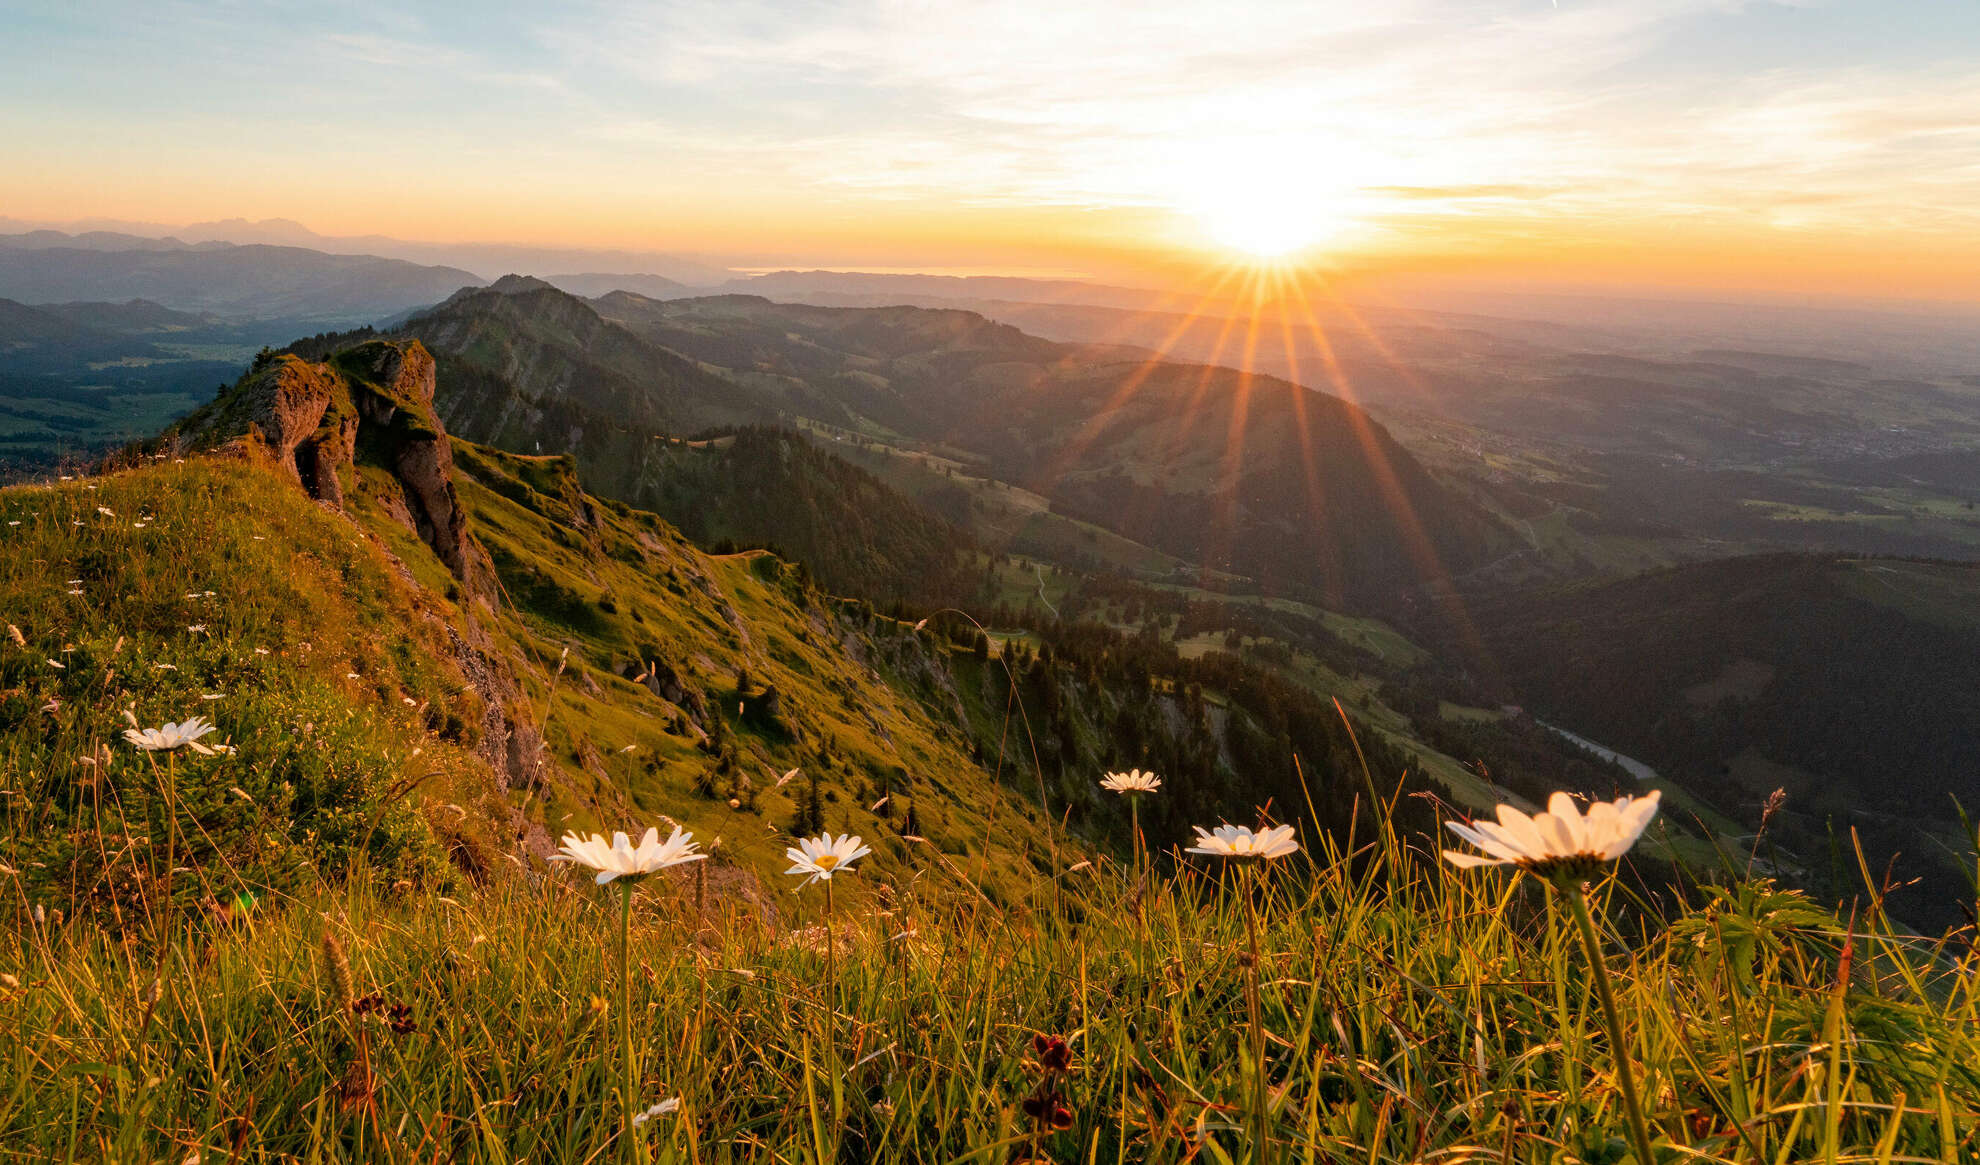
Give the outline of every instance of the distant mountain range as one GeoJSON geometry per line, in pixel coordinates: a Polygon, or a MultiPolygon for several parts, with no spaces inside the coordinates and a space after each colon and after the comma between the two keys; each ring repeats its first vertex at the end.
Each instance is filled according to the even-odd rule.
{"type": "MultiPolygon", "coordinates": [[[[153,249],[170,250],[229,245],[260,245],[304,248],[331,254],[379,256],[425,265],[449,266],[477,273],[477,283],[504,272],[519,271],[542,274],[609,270],[647,272],[695,286],[716,286],[738,275],[723,265],[682,255],[647,251],[543,247],[509,244],[455,244],[412,241],[379,235],[337,236],[322,234],[288,219],[247,220],[238,218],[171,227],[159,224],[114,222],[67,224],[68,230],[48,229],[48,225],[0,218],[0,231],[23,232],[39,246],[73,246],[107,250],[153,249]]],[[[0,235],[0,247],[7,238],[20,239],[25,234],[0,235]]]]}
{"type": "Polygon", "coordinates": [[[462,285],[484,282],[467,271],[365,255],[332,255],[302,248],[259,245],[104,250],[68,245],[11,245],[0,238],[0,297],[31,303],[144,298],[181,311],[210,312],[238,319],[285,319],[300,325],[362,323],[435,302],[462,285]]]}

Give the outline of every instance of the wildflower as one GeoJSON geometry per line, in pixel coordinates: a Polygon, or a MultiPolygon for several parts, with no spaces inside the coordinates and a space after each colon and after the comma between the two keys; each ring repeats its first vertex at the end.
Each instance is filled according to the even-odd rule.
{"type": "Polygon", "coordinates": [[[1192,827],[1198,835],[1198,845],[1188,847],[1187,852],[1232,858],[1256,857],[1273,859],[1295,853],[1300,846],[1293,839],[1294,826],[1284,825],[1254,833],[1249,827],[1224,825],[1209,832],[1200,827],[1192,827]]]}
{"type": "Polygon", "coordinates": [[[1158,790],[1163,782],[1155,773],[1135,769],[1125,772],[1109,772],[1100,783],[1102,788],[1122,795],[1151,793],[1158,790]]]}
{"type": "Polygon", "coordinates": [[[216,726],[197,715],[179,723],[166,722],[161,728],[153,729],[140,727],[133,711],[126,710],[125,716],[132,726],[123,733],[125,739],[142,751],[171,751],[185,745],[204,755],[213,755],[215,750],[198,742],[201,738],[217,730],[216,726]]]}
{"type": "Polygon", "coordinates": [[[207,631],[207,625],[200,623],[187,626],[186,630],[191,633],[203,633],[207,631]]]}
{"type": "Polygon", "coordinates": [[[697,847],[691,835],[676,828],[665,842],[660,841],[657,829],[649,828],[636,849],[625,832],[615,832],[609,844],[601,834],[591,834],[588,839],[574,832],[566,834],[561,841],[561,853],[552,856],[550,860],[575,862],[597,870],[596,883],[603,885],[618,879],[634,882],[662,869],[707,858],[706,854],[693,852],[697,847]]]}
{"type": "Polygon", "coordinates": [[[1549,800],[1547,811],[1531,817],[1510,805],[1497,806],[1497,822],[1445,823],[1452,832],[1490,856],[1445,850],[1444,857],[1459,868],[1512,864],[1549,879],[1574,875],[1589,876],[1602,865],[1620,859],[1635,843],[1657,812],[1661,790],[1654,790],[1644,797],[1624,796],[1613,802],[1594,802],[1584,816],[1567,793],[1555,792],[1549,800]]]}
{"type": "Polygon", "coordinates": [[[17,646],[24,648],[26,647],[26,642],[23,634],[17,626],[11,623],[7,624],[9,635],[17,646]]]}
{"type": "Polygon", "coordinates": [[[264,647],[257,646],[254,649],[255,654],[265,656],[271,654],[270,650],[264,647]]]}
{"type": "Polygon", "coordinates": [[[52,658],[46,658],[45,661],[48,665],[59,670],[66,670],[66,665],[52,658]]]}
{"type": "MultiPolygon", "coordinates": [[[[1250,884],[1243,895],[1248,953],[1245,993],[1254,1073],[1251,1104],[1252,1136],[1258,1159],[1266,1159],[1270,1136],[1265,1037],[1259,1000],[1259,977],[1258,912],[1250,884]]],[[[1225,824],[1210,832],[1195,826],[1198,844],[1188,848],[1187,852],[1232,858],[1256,858],[1270,860],[1297,852],[1299,845],[1293,838],[1294,826],[1284,825],[1256,832],[1247,827],[1225,824]]],[[[1242,866],[1248,883],[1256,883],[1263,869],[1258,863],[1246,862],[1242,866]]]]}
{"type": "Polygon", "coordinates": [[[871,852],[858,835],[841,835],[835,838],[828,832],[815,838],[800,838],[798,846],[787,849],[785,856],[795,864],[786,871],[787,875],[811,875],[805,884],[822,880],[829,882],[834,873],[846,869],[855,861],[871,852]]]}
{"type": "Polygon", "coordinates": [[[1545,878],[1568,902],[1591,968],[1614,1060],[1635,1157],[1639,1161],[1655,1161],[1647,1123],[1638,1096],[1633,1070],[1622,1049],[1627,1047],[1609,973],[1582,883],[1605,865],[1621,858],[1634,844],[1655,815],[1660,798],[1660,789],[1640,798],[1625,796],[1613,802],[1595,802],[1584,817],[1568,794],[1556,791],[1549,799],[1548,811],[1531,817],[1504,803],[1497,807],[1498,822],[1446,823],[1452,831],[1490,856],[1445,850],[1444,857],[1461,868],[1511,864],[1545,878]]]}
{"type": "Polygon", "coordinates": [[[1068,1105],[1062,1086],[1071,1066],[1072,1054],[1066,1040],[1039,1032],[1033,1038],[1033,1050],[1037,1056],[1038,1083],[1021,1104],[1022,1111],[1035,1122],[1039,1131],[1064,1131],[1074,1125],[1074,1114],[1068,1105]]]}
{"type": "Polygon", "coordinates": [[[99,514],[110,517],[116,517],[115,512],[106,507],[100,505],[95,508],[99,514]]]}
{"type": "Polygon", "coordinates": [[[632,1122],[635,1127],[662,1116],[678,1111],[681,1102],[677,1097],[664,1100],[650,1106],[643,1112],[634,1116],[632,1122]]]}

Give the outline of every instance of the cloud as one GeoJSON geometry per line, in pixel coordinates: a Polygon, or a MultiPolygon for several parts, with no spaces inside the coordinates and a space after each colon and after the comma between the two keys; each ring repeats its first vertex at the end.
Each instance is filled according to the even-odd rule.
{"type": "Polygon", "coordinates": [[[284,5],[129,5],[122,17],[49,15],[36,52],[0,46],[0,89],[16,108],[0,124],[40,140],[44,156],[63,159],[92,138],[166,157],[197,153],[209,173],[224,140],[244,161],[301,147],[324,157],[390,147],[431,164],[435,190],[484,190],[493,204],[527,186],[544,205],[587,200],[599,230],[639,198],[657,221],[678,205],[779,204],[791,216],[819,203],[915,202],[927,207],[1086,208],[1138,223],[1242,214],[1249,193],[1270,188],[1281,205],[1306,200],[1377,239],[1496,219],[1596,234],[1608,226],[1686,221],[1777,231],[1967,230],[1980,225],[1980,84],[1966,65],[1972,47],[1947,42],[1929,59],[1840,44],[1772,45],[1765,66],[1694,50],[1723,40],[1756,12],[1782,27],[1804,16],[1790,6],[1715,0],[1316,0],[950,3],[933,0],[596,0],[557,10],[365,1],[329,12],[300,0],[284,5]]]}
{"type": "Polygon", "coordinates": [[[1523,205],[1527,212],[1638,215],[1678,206],[1701,213],[1758,214],[1758,204],[1826,191],[1847,204],[1919,196],[1972,204],[1973,95],[1962,78],[1895,69],[1700,76],[1655,60],[1672,29],[1737,13],[1725,0],[1508,7],[1446,2],[1090,5],[1041,0],[992,5],[902,2],[774,3],[763,0],[690,0],[661,6],[610,4],[539,35],[577,70],[598,69],[631,85],[712,95],[696,144],[703,157],[741,156],[819,189],[983,203],[1189,208],[1210,169],[1311,183],[1332,200],[1375,202],[1523,205]]]}

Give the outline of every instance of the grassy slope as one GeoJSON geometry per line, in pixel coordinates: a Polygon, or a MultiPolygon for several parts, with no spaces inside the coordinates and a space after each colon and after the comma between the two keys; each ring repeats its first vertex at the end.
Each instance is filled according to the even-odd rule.
{"type": "Polygon", "coordinates": [[[706,556],[652,515],[592,500],[581,508],[567,460],[522,457],[456,443],[463,499],[520,615],[523,639],[548,668],[563,644],[574,649],[550,713],[548,737],[570,780],[549,792],[548,821],[603,825],[615,819],[614,787],[623,788],[645,814],[667,813],[705,837],[722,836],[736,860],[762,872],[780,865],[786,839],[765,828],[788,826],[811,773],[821,779],[828,827],[868,835],[884,864],[908,861],[911,846],[895,832],[906,803],[912,803],[925,835],[988,866],[999,877],[1019,862],[1009,839],[1029,834],[1032,812],[969,760],[963,736],[928,706],[954,705],[922,639],[908,628],[806,590],[787,565],[764,553],[706,556]],[[736,744],[736,760],[726,773],[697,745],[701,731],[670,731],[676,708],[631,681],[655,659],[679,675],[736,744]],[[754,691],[773,684],[782,698],[782,729],[739,714],[738,673],[746,668],[754,691]],[[714,779],[717,797],[695,797],[689,789],[704,772],[714,779]],[[884,820],[867,808],[884,789],[891,800],[884,820]],[[778,790],[775,781],[793,766],[807,774],[778,790]],[[747,800],[753,788],[756,809],[730,810],[727,799],[747,800]]]}
{"type": "Polygon", "coordinates": [[[5,859],[49,906],[128,897],[126,836],[153,836],[164,782],[119,738],[127,706],[148,726],[207,714],[240,750],[235,756],[172,758],[188,845],[203,876],[179,895],[285,892],[311,863],[341,870],[365,847],[382,874],[444,883],[447,851],[479,871],[509,848],[512,809],[548,826],[613,828],[670,815],[707,839],[724,836],[724,863],[752,877],[777,873],[804,777],[778,791],[775,778],[794,766],[819,776],[826,825],[867,834],[883,867],[915,859],[895,827],[911,803],[922,833],[980,866],[992,894],[1027,860],[1009,839],[1031,835],[1031,812],[970,761],[961,734],[943,726],[941,676],[920,636],[809,593],[769,555],[703,556],[658,519],[581,497],[563,461],[512,457],[459,445],[462,498],[498,567],[510,602],[494,612],[460,598],[444,566],[383,508],[397,487],[379,469],[363,468],[349,484],[349,519],[314,505],[292,484],[256,466],[221,459],[158,465],[93,480],[0,492],[7,552],[0,555],[0,592],[24,642],[0,641],[5,859]],[[501,792],[495,771],[475,750],[487,706],[460,670],[459,636],[522,681],[513,716],[546,729],[548,780],[527,797],[501,792]],[[697,746],[705,733],[633,677],[635,660],[664,660],[730,742],[726,758],[697,746]],[[741,669],[782,693],[781,720],[737,716],[736,676],[741,669]],[[886,788],[885,819],[867,809],[886,788]]]}
{"type": "Polygon", "coordinates": [[[423,794],[436,805],[469,801],[487,786],[486,771],[465,748],[464,727],[480,721],[479,702],[439,660],[445,645],[426,613],[445,601],[406,584],[365,532],[309,503],[298,488],[256,467],[217,461],[161,465],[84,482],[0,491],[6,553],[0,555],[0,593],[23,641],[0,644],[0,759],[4,759],[5,835],[11,863],[30,869],[29,883],[58,903],[71,893],[104,904],[130,890],[130,834],[164,843],[153,823],[163,788],[159,772],[119,739],[126,708],[148,726],[206,714],[240,750],[234,757],[177,757],[178,797],[198,828],[188,826],[195,866],[233,862],[247,879],[280,889],[311,861],[339,869],[364,845],[367,817],[378,816],[369,859],[396,872],[430,875],[440,870],[433,834],[404,803],[382,805],[387,789],[432,772],[423,794]]]}
{"type": "MultiPolygon", "coordinates": [[[[681,1110],[637,1131],[657,1162],[1062,1160],[1175,1162],[1252,1160],[1245,909],[1214,869],[1163,858],[1139,913],[1128,874],[1107,864],[1079,871],[1035,910],[981,911],[964,881],[866,871],[859,880],[890,885],[871,908],[840,909],[832,958],[817,927],[797,931],[733,901],[697,914],[692,877],[667,874],[640,887],[631,923],[637,1107],[677,1096],[681,1110]],[[1062,1034],[1072,1051],[1069,1075],[1051,1082],[1069,1113],[1064,1131],[1038,1130],[1021,1105],[1042,1083],[1032,1033],[1062,1034]]],[[[569,1163],[625,1159],[614,899],[581,879],[511,880],[453,898],[327,890],[247,927],[196,923],[151,995],[151,970],[88,928],[22,925],[0,934],[0,1053],[15,1081],[0,1099],[0,1156],[23,1160],[390,1160],[569,1163]],[[321,947],[329,935],[347,952],[351,990],[405,1008],[404,1032],[344,1010],[321,947]]],[[[1416,864],[1371,868],[1364,879],[1331,850],[1274,864],[1261,905],[1259,1006],[1273,1110],[1265,1125],[1277,1161],[1627,1161],[1613,1058],[1580,946],[1535,882],[1416,864]]],[[[1893,938],[1872,913],[1849,925],[1763,883],[1742,883],[1642,924],[1621,884],[1601,885],[1629,1057],[1666,1161],[1973,1161],[1980,1096],[1972,955],[1893,938]]]]}

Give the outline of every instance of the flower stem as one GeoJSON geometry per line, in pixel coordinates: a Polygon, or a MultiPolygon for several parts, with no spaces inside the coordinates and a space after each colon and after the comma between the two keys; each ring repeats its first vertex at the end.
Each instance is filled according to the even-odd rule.
{"type": "Polygon", "coordinates": [[[833,900],[832,879],[824,878],[826,903],[824,923],[825,936],[827,992],[828,1009],[827,1014],[828,1036],[836,1024],[837,989],[833,926],[833,900]]]}
{"type": "Polygon", "coordinates": [[[1137,923],[1144,945],[1146,940],[1145,913],[1145,883],[1143,841],[1138,821],[1138,809],[1139,795],[1130,793],[1128,797],[1131,813],[1132,840],[1135,863],[1135,899],[1137,923]]]}
{"type": "Polygon", "coordinates": [[[630,958],[630,930],[633,887],[631,881],[621,881],[621,906],[620,951],[622,972],[620,1010],[623,1059],[622,1082],[625,1127],[633,1158],[643,1162],[646,1158],[645,1148],[637,1127],[633,1122],[639,1110],[636,1067],[631,1018],[631,988],[633,973],[630,958]]]}
{"type": "Polygon", "coordinates": [[[1257,879],[1255,864],[1259,859],[1246,860],[1243,893],[1245,901],[1249,962],[1246,983],[1246,998],[1251,1038],[1253,1067],[1253,1163],[1262,1165],[1269,1160],[1268,1113],[1268,1098],[1264,1055],[1265,1045],[1259,997],[1260,985],[1260,957],[1257,936],[1257,913],[1253,895],[1257,879]]]}
{"type": "Polygon", "coordinates": [[[1655,1165],[1656,1162],[1628,1056],[1610,977],[1597,934],[1580,883],[1570,882],[1562,887],[1571,906],[1591,965],[1609,1036],[1611,1055],[1629,1120],[1633,1148],[1639,1165],[1655,1165]]]}

